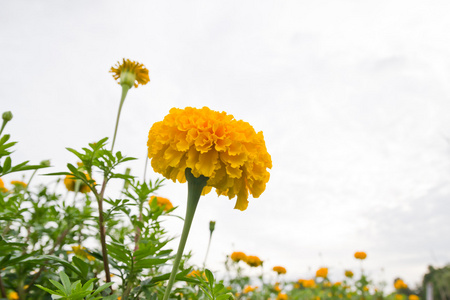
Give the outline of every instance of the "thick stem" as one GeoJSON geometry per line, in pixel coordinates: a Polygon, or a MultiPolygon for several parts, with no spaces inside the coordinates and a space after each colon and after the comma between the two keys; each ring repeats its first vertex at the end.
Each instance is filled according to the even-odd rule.
{"type": "MultiPolygon", "coordinates": [[[[103,198],[104,188],[103,189],[102,187],[102,192],[97,200],[98,200],[99,216],[98,222],[99,224],[100,236],[100,240],[102,248],[102,252],[104,269],[105,272],[106,282],[111,282],[108,257],[106,243],[106,236],[104,220],[103,215],[103,198]]],[[[106,185],[106,181],[103,185],[103,187],[107,186],[106,185]]]]}
{"type": "Polygon", "coordinates": [[[120,102],[117,116],[116,121],[115,129],[112,143],[111,152],[113,151],[116,138],[119,121],[122,107],[124,103],[127,93],[130,88],[130,87],[126,85],[122,85],[122,94],[120,102]]]}
{"type": "Polygon", "coordinates": [[[165,292],[163,300],[168,300],[174,283],[175,279],[185,246],[196,208],[200,198],[203,189],[206,185],[208,178],[202,175],[196,179],[191,172],[191,169],[187,168],[185,171],[187,182],[188,180],[188,194],[186,214],[182,233],[177,253],[169,280],[168,285],[165,292]]]}

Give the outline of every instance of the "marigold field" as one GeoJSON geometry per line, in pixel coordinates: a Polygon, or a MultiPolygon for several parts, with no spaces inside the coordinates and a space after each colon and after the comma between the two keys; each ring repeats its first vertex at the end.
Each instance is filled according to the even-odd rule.
{"type": "MultiPolygon", "coordinates": [[[[10,156],[20,145],[4,130],[10,126],[18,126],[12,112],[3,112],[0,139],[0,299],[111,299],[163,299],[280,299],[306,299],[310,300],[341,299],[375,299],[416,300],[425,296],[425,287],[411,287],[400,278],[389,284],[390,293],[386,293],[386,283],[374,282],[364,271],[364,263],[371,255],[361,251],[348,254],[361,261],[361,270],[343,270],[340,281],[330,281],[327,266],[317,266],[315,277],[289,280],[290,266],[266,265],[267,257],[258,257],[258,253],[234,252],[223,258],[226,274],[215,274],[208,269],[206,264],[199,266],[191,263],[191,249],[184,250],[200,197],[214,189],[216,193],[236,200],[235,208],[244,211],[252,197],[257,198],[263,193],[270,179],[271,157],[267,150],[263,134],[244,121],[235,119],[233,115],[208,108],[173,108],[164,119],[149,128],[148,145],[148,158],[159,179],[147,180],[131,174],[130,170],[120,171],[127,161],[134,160],[114,148],[121,111],[129,90],[139,88],[150,83],[148,71],[142,63],[124,59],[109,70],[122,89],[113,138],[105,138],[79,149],[66,148],[74,155],[66,169],[51,173],[45,169],[51,166],[51,161],[15,163],[10,156]],[[158,190],[166,179],[188,185],[186,216],[180,216],[170,200],[159,195],[158,190]],[[167,245],[174,234],[167,232],[162,220],[169,217],[183,217],[184,225],[177,250],[167,245]],[[111,179],[121,180],[121,198],[108,197],[109,185],[111,179]],[[34,184],[35,174],[46,174],[47,184],[34,184]],[[266,276],[269,269],[272,275],[266,276]]],[[[215,231],[215,222],[211,221],[209,243],[215,231]]],[[[430,275],[424,284],[436,279],[430,275]]]]}

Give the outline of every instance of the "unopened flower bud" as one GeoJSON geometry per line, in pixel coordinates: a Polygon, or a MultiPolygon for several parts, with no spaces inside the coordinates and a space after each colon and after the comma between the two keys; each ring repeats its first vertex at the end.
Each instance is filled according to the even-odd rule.
{"type": "Polygon", "coordinates": [[[215,229],[215,223],[217,222],[213,221],[210,221],[209,226],[210,233],[212,234],[215,229]]]}
{"type": "Polygon", "coordinates": [[[41,166],[50,167],[51,163],[50,164],[50,160],[44,160],[40,162],[40,164],[41,166]]]}
{"type": "Polygon", "coordinates": [[[11,111],[7,111],[2,114],[2,119],[6,122],[10,121],[13,117],[13,113],[12,115],[11,111]]]}

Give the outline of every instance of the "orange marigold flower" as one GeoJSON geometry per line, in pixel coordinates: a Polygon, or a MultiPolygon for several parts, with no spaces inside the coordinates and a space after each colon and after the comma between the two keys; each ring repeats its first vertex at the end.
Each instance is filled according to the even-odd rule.
{"type": "Polygon", "coordinates": [[[357,259],[363,260],[366,259],[367,255],[365,252],[355,252],[354,257],[357,259]]]}
{"type": "Polygon", "coordinates": [[[252,292],[258,288],[257,286],[251,287],[253,286],[247,286],[243,289],[243,293],[246,294],[252,292]]]}
{"type": "Polygon", "coordinates": [[[3,180],[0,178],[0,192],[1,192],[5,193],[9,190],[5,188],[3,180]]]}
{"type": "Polygon", "coordinates": [[[13,180],[12,182],[11,180],[11,184],[13,184],[15,186],[19,186],[23,188],[26,188],[27,186],[27,184],[25,182],[13,180]]]}
{"type": "Polygon", "coordinates": [[[16,291],[12,291],[8,293],[7,298],[9,300],[18,300],[19,298],[19,296],[17,292],[16,291]]]}
{"type": "Polygon", "coordinates": [[[214,111],[206,107],[200,109],[189,107],[184,109],[172,108],[163,121],[156,122],[149,131],[148,146],[148,155],[154,170],[169,179],[183,183],[186,181],[185,172],[187,168],[191,169],[193,176],[198,178],[202,175],[208,178],[207,184],[202,193],[207,194],[214,187],[218,195],[224,195],[231,199],[237,196],[236,209],[243,210],[247,209],[249,192],[255,198],[259,197],[264,191],[270,175],[267,169],[272,167],[271,157],[267,151],[262,131],[257,133],[249,123],[237,120],[231,115],[221,112],[214,111]]]}
{"type": "Polygon", "coordinates": [[[242,261],[246,262],[247,258],[247,255],[245,253],[241,252],[233,252],[230,257],[234,262],[238,262],[242,260],[242,261]]]}
{"type": "Polygon", "coordinates": [[[110,73],[113,73],[113,77],[117,80],[120,85],[127,85],[130,89],[133,85],[136,89],[139,84],[144,85],[150,81],[148,73],[148,69],[145,68],[143,64],[127,59],[123,59],[123,63],[117,62],[116,67],[111,67],[110,73]]]}
{"type": "Polygon", "coordinates": [[[173,205],[169,199],[157,196],[151,196],[149,202],[150,205],[154,198],[156,198],[157,204],[158,206],[163,207],[164,211],[168,211],[172,209],[173,209],[173,205]]]}
{"type": "Polygon", "coordinates": [[[352,271],[348,270],[345,271],[345,276],[349,278],[352,278],[354,275],[352,271]]]}
{"type": "Polygon", "coordinates": [[[275,287],[273,287],[276,292],[281,292],[281,289],[278,282],[273,286],[275,287]]]}
{"type": "Polygon", "coordinates": [[[204,273],[198,270],[193,270],[186,276],[189,277],[201,277],[205,278],[205,277],[204,273]]]}
{"type": "Polygon", "coordinates": [[[280,266],[275,266],[274,268],[273,266],[273,271],[277,272],[279,274],[286,274],[286,269],[284,267],[280,266]]]}
{"type": "Polygon", "coordinates": [[[419,297],[417,295],[411,294],[410,296],[409,294],[408,300],[419,300],[419,297]]]}
{"type": "Polygon", "coordinates": [[[263,262],[258,258],[260,257],[254,256],[247,256],[247,258],[246,262],[249,266],[253,267],[257,267],[262,265],[263,262]]]}
{"type": "Polygon", "coordinates": [[[328,274],[328,268],[321,268],[317,270],[316,273],[316,277],[319,277],[326,278],[328,274]]]}
{"type": "Polygon", "coordinates": [[[277,300],[286,300],[288,299],[288,295],[284,293],[279,293],[276,299],[277,300]]]}
{"type": "MultiPolygon", "coordinates": [[[[75,191],[76,186],[77,182],[77,179],[71,175],[67,175],[64,180],[64,183],[68,191],[76,192],[75,191]]],[[[87,193],[91,191],[88,185],[87,185],[83,182],[80,179],[79,188],[79,192],[83,193],[87,193]]],[[[89,180],[90,180],[89,174],[85,173],[86,178],[89,180]]]]}
{"type": "Polygon", "coordinates": [[[397,279],[394,283],[395,290],[396,289],[407,289],[408,287],[408,285],[401,279],[397,279]]]}
{"type": "Polygon", "coordinates": [[[315,281],[312,279],[308,280],[304,280],[300,283],[306,288],[314,288],[315,286],[315,281]]]}

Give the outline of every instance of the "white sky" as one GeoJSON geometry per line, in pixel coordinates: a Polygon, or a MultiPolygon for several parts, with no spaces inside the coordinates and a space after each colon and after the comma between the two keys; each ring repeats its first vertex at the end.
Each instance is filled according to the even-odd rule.
{"type": "MultiPolygon", "coordinates": [[[[309,1],[14,1],[0,0],[0,101],[2,111],[11,110],[15,117],[6,129],[19,143],[13,158],[16,162],[27,159],[35,163],[50,158],[55,172],[65,170],[65,163],[77,161],[64,147],[79,148],[112,133],[121,90],[108,72],[109,68],[124,57],[144,63],[150,71],[151,84],[130,91],[123,110],[116,148],[129,156],[140,157],[139,163],[131,164],[135,175],[142,176],[148,131],[153,123],[162,119],[172,107],[205,106],[231,114],[252,124],[257,131],[263,131],[274,165],[266,191],[259,199],[250,199],[249,208],[244,212],[233,210],[234,202],[211,194],[200,201],[187,247],[194,251],[193,261],[201,264],[206,249],[209,219],[218,221],[208,261],[212,269],[221,270],[225,255],[235,251],[256,255],[266,261],[267,268],[277,265],[286,266],[290,280],[311,276],[319,266],[329,266],[332,278],[340,280],[344,269],[358,270],[360,264],[352,257],[355,250],[369,253],[363,267],[376,281],[385,280],[390,284],[398,275],[411,285],[421,280],[428,264],[442,265],[450,261],[450,222],[448,218],[450,190],[450,117],[450,25],[448,1],[355,1],[351,0],[309,1]]],[[[159,194],[179,205],[178,214],[184,215],[187,186],[168,182],[159,194]]],[[[175,218],[166,222],[172,235],[180,235],[182,223],[175,218]]],[[[159,176],[149,171],[151,179],[159,176]]]]}

